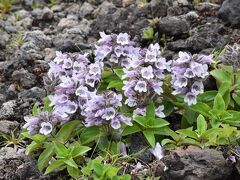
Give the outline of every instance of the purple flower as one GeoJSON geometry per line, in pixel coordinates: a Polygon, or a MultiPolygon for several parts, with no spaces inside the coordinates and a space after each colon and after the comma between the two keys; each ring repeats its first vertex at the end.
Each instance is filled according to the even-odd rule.
{"type": "Polygon", "coordinates": [[[117,36],[117,40],[116,40],[118,44],[124,45],[128,45],[130,40],[129,39],[129,35],[126,33],[121,33],[117,36]]]}
{"type": "Polygon", "coordinates": [[[150,151],[155,157],[157,160],[161,160],[163,158],[164,154],[164,150],[162,146],[158,143],[157,142],[155,148],[151,148],[150,151]]]}
{"type": "Polygon", "coordinates": [[[134,90],[140,92],[140,93],[143,92],[147,92],[147,85],[145,81],[138,81],[135,87],[134,86],[134,90]]]}
{"type": "Polygon", "coordinates": [[[179,58],[175,61],[179,64],[188,63],[191,59],[191,57],[188,53],[180,51],[179,54],[179,58]]]}
{"type": "Polygon", "coordinates": [[[72,68],[73,63],[71,59],[70,58],[66,58],[65,60],[64,58],[63,64],[63,68],[68,69],[72,68]]]}
{"type": "Polygon", "coordinates": [[[88,96],[88,88],[84,86],[79,86],[76,90],[75,94],[78,96],[85,98],[89,97],[88,96]]]}
{"type": "Polygon", "coordinates": [[[156,62],[157,58],[157,53],[154,51],[147,50],[145,58],[145,62],[156,62]]]}
{"type": "Polygon", "coordinates": [[[89,67],[89,74],[92,75],[96,76],[97,75],[101,75],[101,71],[102,67],[100,64],[96,63],[92,64],[90,64],[89,67]]]}
{"type": "Polygon", "coordinates": [[[191,87],[191,92],[195,94],[196,95],[203,93],[203,89],[204,87],[202,82],[197,82],[197,81],[193,83],[191,87]]]}
{"type": "Polygon", "coordinates": [[[103,119],[109,120],[114,118],[115,116],[115,109],[112,107],[108,107],[110,108],[106,108],[104,114],[102,116],[103,119]]]}
{"type": "Polygon", "coordinates": [[[182,87],[186,87],[188,83],[188,81],[186,77],[182,76],[179,77],[178,76],[174,83],[175,86],[182,88],[182,87]]]}
{"type": "Polygon", "coordinates": [[[41,127],[39,131],[41,134],[47,135],[51,133],[53,128],[51,123],[47,122],[42,122],[41,125],[41,127]]]}
{"type": "Polygon", "coordinates": [[[184,99],[184,103],[185,101],[189,106],[193,105],[197,103],[196,95],[194,93],[188,92],[185,97],[184,99]]]}
{"type": "Polygon", "coordinates": [[[142,77],[149,80],[150,79],[154,77],[153,72],[152,66],[147,66],[149,67],[144,67],[141,69],[141,73],[142,77]]]}
{"type": "Polygon", "coordinates": [[[159,106],[159,107],[155,109],[155,112],[158,117],[163,118],[165,117],[165,115],[162,111],[164,110],[164,106],[162,105],[159,106]]]}
{"type": "Polygon", "coordinates": [[[99,33],[101,38],[102,39],[97,40],[99,41],[97,42],[101,44],[102,43],[110,43],[110,42],[112,39],[111,35],[106,35],[105,32],[101,32],[99,33]]]}

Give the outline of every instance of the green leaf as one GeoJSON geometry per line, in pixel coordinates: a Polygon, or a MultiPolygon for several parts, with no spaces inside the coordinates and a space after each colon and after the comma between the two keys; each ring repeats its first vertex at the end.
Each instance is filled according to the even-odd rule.
{"type": "Polygon", "coordinates": [[[116,75],[121,79],[122,79],[122,77],[124,74],[123,69],[121,68],[117,69],[115,69],[113,70],[116,75]]]}
{"type": "Polygon", "coordinates": [[[50,173],[55,170],[56,170],[61,167],[65,165],[64,161],[62,159],[58,159],[58,160],[52,162],[47,168],[44,174],[45,174],[45,175],[50,173]]]}
{"type": "Polygon", "coordinates": [[[32,110],[32,115],[34,116],[38,116],[40,112],[38,105],[38,103],[35,103],[32,110]]]}
{"type": "Polygon", "coordinates": [[[115,176],[116,176],[119,170],[118,168],[111,166],[110,165],[106,172],[106,175],[111,179],[115,176]]]}
{"type": "Polygon", "coordinates": [[[190,137],[197,140],[198,138],[198,137],[197,133],[189,129],[180,129],[176,131],[176,132],[186,136],[189,137],[190,137]]]}
{"type": "Polygon", "coordinates": [[[47,96],[44,100],[44,104],[43,111],[50,112],[52,111],[52,107],[50,106],[51,102],[49,98],[47,96]]]}
{"type": "Polygon", "coordinates": [[[28,145],[25,151],[26,155],[27,155],[31,152],[40,148],[41,146],[42,148],[42,143],[37,143],[34,141],[32,141],[31,144],[28,145]]]}
{"type": "Polygon", "coordinates": [[[137,116],[133,118],[133,120],[143,127],[147,127],[148,126],[147,122],[148,123],[146,119],[146,116],[137,116]]]}
{"type": "Polygon", "coordinates": [[[144,29],[143,34],[143,38],[145,39],[149,39],[147,40],[153,39],[154,35],[154,29],[151,27],[146,27],[148,28],[144,29]]]}
{"type": "Polygon", "coordinates": [[[164,146],[167,144],[175,144],[175,141],[174,141],[170,139],[164,139],[161,141],[161,145],[164,146]]]}
{"type": "Polygon", "coordinates": [[[132,126],[126,126],[123,131],[122,136],[124,136],[136,133],[137,132],[141,131],[141,129],[138,124],[137,125],[134,121],[132,126]]]}
{"type": "Polygon", "coordinates": [[[153,128],[159,128],[169,125],[169,122],[163,119],[159,118],[155,118],[154,120],[153,118],[153,124],[150,126],[148,127],[153,128]]]}
{"type": "Polygon", "coordinates": [[[58,142],[54,142],[54,147],[56,151],[57,157],[62,158],[66,158],[68,155],[68,150],[62,143],[58,142]]]}
{"type": "Polygon", "coordinates": [[[122,81],[120,80],[113,80],[112,82],[111,80],[107,87],[107,89],[114,88],[118,89],[122,89],[122,88],[124,85],[122,81]]]}
{"type": "Polygon", "coordinates": [[[195,111],[188,107],[187,106],[183,115],[183,118],[185,118],[189,124],[190,125],[191,125],[195,122],[197,117],[196,118],[197,114],[195,111]]]}
{"type": "Polygon", "coordinates": [[[218,111],[225,110],[225,103],[223,98],[221,94],[219,93],[218,93],[215,98],[214,101],[213,109],[216,110],[220,110],[218,111]]]}
{"type": "Polygon", "coordinates": [[[74,167],[72,168],[78,169],[78,165],[76,163],[73,159],[74,158],[70,158],[66,159],[63,159],[64,163],[68,165],[69,166],[74,167]]]}
{"type": "Polygon", "coordinates": [[[213,101],[218,92],[218,91],[213,90],[211,91],[207,91],[203,93],[198,95],[198,99],[201,101],[205,102],[209,102],[213,101]]]}
{"type": "Polygon", "coordinates": [[[229,90],[231,87],[231,82],[223,82],[220,86],[218,90],[219,94],[220,93],[223,97],[224,95],[228,90],[229,92],[229,90]]]}
{"type": "Polygon", "coordinates": [[[197,104],[190,106],[191,109],[203,115],[208,117],[209,116],[209,112],[211,109],[207,104],[200,102],[197,103],[197,104]]]}
{"type": "Polygon", "coordinates": [[[91,148],[86,146],[82,146],[77,142],[75,142],[74,145],[73,151],[71,152],[71,156],[74,158],[80,156],[84,154],[90,150],[91,150],[91,148]]]}
{"type": "Polygon", "coordinates": [[[155,118],[155,107],[153,102],[152,100],[148,106],[147,105],[146,112],[146,118],[148,119],[155,118]]]}
{"type": "Polygon", "coordinates": [[[214,69],[216,70],[212,70],[210,73],[211,75],[221,83],[226,82],[231,82],[231,75],[228,73],[224,71],[219,69],[214,69]]]}
{"type": "Polygon", "coordinates": [[[54,153],[54,146],[51,144],[47,144],[45,149],[40,155],[38,159],[38,165],[37,163],[39,171],[42,172],[44,168],[46,168],[54,153]]]}
{"type": "Polygon", "coordinates": [[[240,96],[235,93],[234,94],[233,92],[232,97],[236,103],[240,106],[240,96]]]}
{"type": "Polygon", "coordinates": [[[99,137],[103,135],[104,134],[100,131],[100,127],[98,126],[91,126],[93,127],[88,127],[85,129],[83,131],[80,136],[80,141],[82,145],[84,145],[94,141],[99,138],[99,137]]]}
{"type": "Polygon", "coordinates": [[[56,136],[56,140],[59,142],[63,143],[63,144],[67,142],[71,136],[72,133],[77,126],[80,125],[80,121],[79,120],[76,120],[68,122],[61,127],[63,128],[61,128],[56,136]]]}
{"type": "Polygon", "coordinates": [[[68,165],[67,168],[67,170],[70,176],[77,179],[80,177],[80,170],[78,168],[74,168],[74,167],[68,165]]]}
{"type": "Polygon", "coordinates": [[[149,143],[151,147],[155,147],[156,141],[155,140],[154,131],[153,131],[149,129],[150,130],[147,130],[143,131],[143,133],[145,137],[146,138],[148,143],[149,143]]]}
{"type": "Polygon", "coordinates": [[[197,130],[200,135],[202,135],[207,129],[207,122],[206,122],[204,117],[201,115],[199,115],[197,119],[197,130]]]}

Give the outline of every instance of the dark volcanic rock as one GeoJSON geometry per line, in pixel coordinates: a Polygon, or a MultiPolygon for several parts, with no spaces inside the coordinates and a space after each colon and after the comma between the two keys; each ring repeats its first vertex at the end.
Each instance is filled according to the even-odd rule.
{"type": "Polygon", "coordinates": [[[157,26],[157,29],[160,34],[164,34],[168,35],[173,36],[184,34],[188,32],[190,27],[189,23],[184,19],[180,18],[176,16],[168,16],[170,17],[165,17],[160,20],[157,26]]]}
{"type": "Polygon", "coordinates": [[[225,22],[233,26],[240,27],[240,1],[238,0],[225,0],[222,5],[218,13],[219,18],[220,18],[225,22]]]}
{"type": "Polygon", "coordinates": [[[182,179],[187,180],[223,180],[228,178],[233,172],[233,166],[227,162],[223,156],[222,152],[212,149],[202,149],[194,147],[190,147],[185,150],[179,149],[181,150],[176,150],[169,155],[163,157],[162,161],[165,165],[167,169],[164,173],[160,170],[155,172],[155,176],[161,176],[161,179],[170,180],[178,180],[182,179]]]}
{"type": "Polygon", "coordinates": [[[212,48],[216,48],[221,49],[228,43],[230,39],[229,36],[225,35],[224,34],[225,29],[224,29],[223,25],[219,24],[204,24],[206,25],[198,26],[190,31],[190,37],[185,40],[182,39],[175,41],[167,43],[167,46],[169,50],[177,51],[182,50],[187,50],[193,52],[198,52],[205,49],[212,48]]]}
{"type": "Polygon", "coordinates": [[[36,82],[36,78],[34,74],[30,73],[27,70],[23,69],[19,69],[21,70],[17,70],[13,72],[12,76],[12,80],[17,82],[18,84],[19,82],[19,85],[25,88],[29,88],[33,86],[36,82]]]}
{"type": "Polygon", "coordinates": [[[131,136],[131,145],[129,149],[129,154],[136,154],[136,157],[140,159],[144,162],[147,163],[152,162],[154,158],[152,154],[149,149],[149,147],[141,133],[136,133],[131,136]]]}

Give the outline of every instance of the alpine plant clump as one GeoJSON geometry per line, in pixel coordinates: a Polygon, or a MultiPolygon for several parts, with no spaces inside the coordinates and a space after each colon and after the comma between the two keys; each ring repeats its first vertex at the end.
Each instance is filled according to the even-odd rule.
{"type": "Polygon", "coordinates": [[[190,55],[192,54],[185,52],[179,52],[179,58],[173,61],[172,70],[171,75],[172,73],[172,78],[171,83],[174,90],[172,93],[174,95],[179,94],[183,94],[185,95],[184,100],[184,102],[188,104],[189,106],[197,103],[197,95],[198,95],[204,92],[203,79],[205,78],[209,75],[208,70],[208,64],[210,64],[214,62],[212,54],[208,56],[199,54],[190,55]]]}
{"type": "MultiPolygon", "coordinates": [[[[131,118],[124,115],[120,110],[123,102],[133,110],[133,116],[145,115],[147,106],[151,100],[158,102],[159,107],[156,107],[155,112],[158,117],[165,117],[163,111],[165,106],[161,105],[163,91],[162,86],[167,73],[171,72],[172,79],[171,83],[174,89],[173,94],[185,94],[184,101],[189,105],[196,104],[196,99],[197,95],[203,92],[203,80],[208,74],[208,64],[213,63],[212,55],[207,56],[203,55],[194,55],[184,52],[179,52],[179,59],[167,61],[161,54],[160,48],[159,44],[150,44],[148,48],[143,48],[137,47],[137,43],[130,40],[130,36],[126,33],[106,35],[104,32],[100,32],[101,37],[95,46],[94,59],[88,54],[56,52],[56,57],[53,61],[49,63],[48,80],[52,90],[48,98],[51,102],[52,112],[42,112],[34,116],[25,117],[26,123],[24,127],[29,131],[31,135],[39,133],[46,135],[51,133],[56,125],[61,125],[73,118],[79,118],[85,126],[108,126],[114,129],[119,129],[123,123],[131,127],[131,118]],[[122,69],[123,75],[122,74],[123,87],[120,95],[113,90],[98,90],[102,82],[101,77],[105,70],[104,67],[118,68],[122,69]]],[[[239,47],[234,47],[234,52],[238,51],[239,47]]]]}

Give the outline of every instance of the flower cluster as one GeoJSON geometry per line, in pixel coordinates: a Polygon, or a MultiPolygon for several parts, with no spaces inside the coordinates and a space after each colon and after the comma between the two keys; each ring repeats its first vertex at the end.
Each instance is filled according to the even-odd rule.
{"type": "Polygon", "coordinates": [[[116,93],[112,91],[108,91],[101,94],[98,94],[92,97],[86,104],[81,114],[87,118],[85,120],[86,126],[103,125],[110,124],[113,129],[118,129],[121,127],[121,123],[127,124],[128,126],[132,126],[131,119],[116,110],[123,105],[121,103],[122,99],[122,95],[120,94],[116,94],[116,93]]]}
{"type": "Polygon", "coordinates": [[[51,113],[51,117],[48,122],[42,121],[42,118],[36,117],[29,118],[25,117],[26,122],[25,126],[32,134],[40,132],[42,134],[49,134],[50,129],[51,131],[54,124],[59,123],[63,124],[71,119],[70,118],[77,114],[78,109],[82,110],[86,103],[91,97],[95,92],[93,91],[100,80],[103,69],[103,63],[101,62],[90,63],[87,57],[87,53],[83,55],[78,53],[74,54],[64,54],[60,52],[56,52],[56,57],[53,61],[49,63],[50,68],[48,72],[48,76],[50,80],[56,84],[53,94],[48,96],[51,102],[50,106],[54,106],[51,113]],[[49,131],[43,130],[45,129],[49,129],[49,131]]]}
{"type": "Polygon", "coordinates": [[[95,45],[96,49],[94,52],[95,56],[95,60],[101,62],[105,59],[109,60],[107,62],[114,64],[114,65],[126,67],[129,66],[129,56],[133,56],[139,52],[140,48],[135,47],[135,43],[134,42],[130,40],[130,36],[126,33],[115,34],[107,35],[104,32],[100,32],[100,38],[96,46],[95,45]]]}
{"type": "MultiPolygon", "coordinates": [[[[128,67],[124,68],[124,74],[122,78],[125,79],[124,84],[123,91],[124,89],[124,94],[127,98],[125,103],[131,107],[146,107],[148,102],[149,98],[153,98],[155,96],[159,97],[163,91],[162,87],[163,81],[165,77],[165,71],[170,71],[171,60],[167,62],[165,58],[161,56],[160,48],[158,44],[152,44],[146,49],[141,49],[133,55],[128,57],[130,63],[128,67]]],[[[142,108],[138,110],[143,110],[142,108]]]]}
{"type": "Polygon", "coordinates": [[[103,63],[101,62],[90,63],[86,56],[81,54],[62,54],[61,52],[57,52],[56,58],[49,64],[50,68],[48,74],[49,78],[54,79],[58,79],[58,84],[55,88],[54,95],[50,95],[49,97],[52,107],[54,104],[53,115],[60,117],[62,122],[68,121],[77,111],[78,107],[82,108],[84,104],[88,101],[90,97],[93,92],[89,91],[89,89],[94,88],[96,84],[100,80],[103,69],[103,63]]]}
{"type": "Polygon", "coordinates": [[[22,127],[25,128],[29,131],[29,134],[32,135],[39,133],[38,132],[42,134],[46,135],[51,133],[53,128],[52,121],[54,118],[51,113],[45,112],[41,112],[38,116],[28,117],[24,117],[24,119],[26,122],[26,124],[22,127]]]}
{"type": "Polygon", "coordinates": [[[232,46],[227,45],[225,48],[225,51],[223,56],[219,57],[222,62],[226,65],[231,65],[233,68],[234,72],[235,72],[239,69],[240,65],[240,45],[236,43],[232,46]]]}
{"type": "Polygon", "coordinates": [[[212,54],[208,56],[199,54],[190,55],[192,54],[184,52],[179,52],[179,58],[174,61],[173,60],[172,71],[172,78],[171,83],[174,90],[172,94],[176,95],[177,94],[185,94],[184,101],[185,102],[189,105],[196,104],[197,102],[197,95],[203,93],[204,86],[203,85],[203,79],[209,74],[208,71],[208,64],[213,63],[213,56],[212,54]]]}

